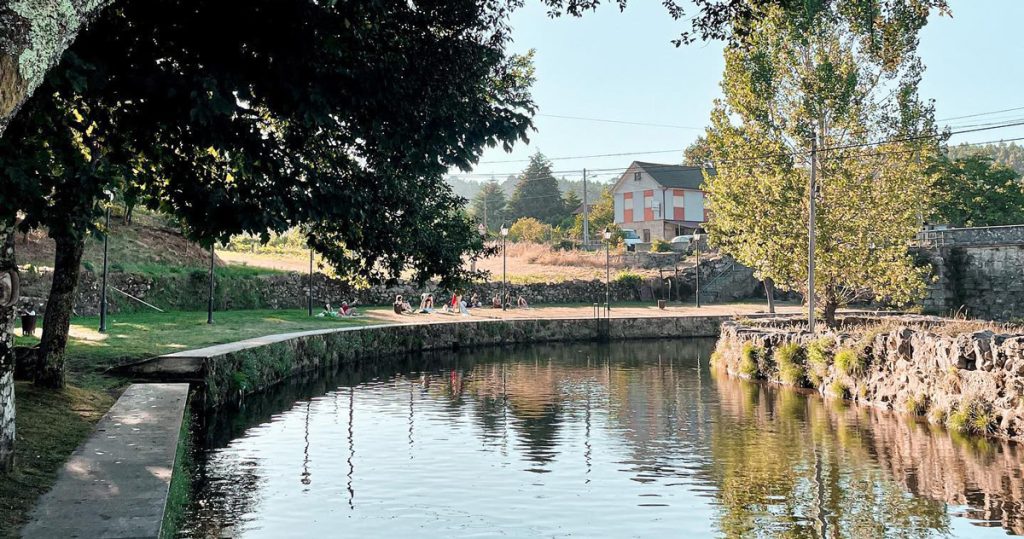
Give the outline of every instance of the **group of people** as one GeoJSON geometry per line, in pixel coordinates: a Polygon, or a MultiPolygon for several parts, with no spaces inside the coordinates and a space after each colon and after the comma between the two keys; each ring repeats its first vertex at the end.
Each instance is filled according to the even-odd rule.
{"type": "Polygon", "coordinates": [[[326,305],[324,310],[316,316],[320,317],[328,317],[332,318],[349,317],[355,317],[359,315],[354,308],[358,301],[354,300],[351,304],[347,302],[343,301],[338,309],[334,310],[328,302],[326,305]]]}
{"type": "MultiPolygon", "coordinates": [[[[393,305],[394,312],[401,315],[422,313],[427,314],[438,311],[448,313],[459,313],[463,316],[470,316],[469,310],[483,307],[479,295],[474,292],[467,301],[460,292],[454,292],[449,300],[444,303],[440,308],[436,307],[435,298],[432,293],[421,293],[421,300],[418,308],[414,308],[410,302],[401,295],[397,295],[393,305]]],[[[513,306],[511,293],[505,293],[504,308],[529,308],[526,299],[520,295],[513,306]]],[[[503,304],[500,295],[496,294],[492,300],[492,308],[502,308],[503,304]]]]}

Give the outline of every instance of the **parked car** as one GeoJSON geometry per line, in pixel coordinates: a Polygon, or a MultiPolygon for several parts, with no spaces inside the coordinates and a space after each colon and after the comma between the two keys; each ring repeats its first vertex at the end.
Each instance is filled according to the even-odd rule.
{"type": "Polygon", "coordinates": [[[670,242],[673,246],[674,250],[686,253],[690,251],[692,247],[693,243],[693,235],[681,235],[672,238],[670,242]]]}
{"type": "Polygon", "coordinates": [[[641,238],[634,229],[624,229],[621,229],[622,234],[623,232],[624,243],[628,251],[634,251],[636,245],[642,243],[641,238]]]}

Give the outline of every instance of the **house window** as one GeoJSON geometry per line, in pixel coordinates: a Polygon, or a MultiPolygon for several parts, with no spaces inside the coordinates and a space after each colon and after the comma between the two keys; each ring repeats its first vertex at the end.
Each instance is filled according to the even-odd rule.
{"type": "Polygon", "coordinates": [[[641,179],[641,172],[637,171],[638,172],[634,172],[634,175],[633,180],[639,182],[641,179]]]}

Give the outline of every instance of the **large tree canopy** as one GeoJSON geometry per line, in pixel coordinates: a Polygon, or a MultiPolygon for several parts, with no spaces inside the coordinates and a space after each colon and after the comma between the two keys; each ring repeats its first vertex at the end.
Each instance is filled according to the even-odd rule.
{"type": "Polygon", "coordinates": [[[712,241],[765,278],[821,297],[827,321],[832,321],[836,307],[851,300],[878,297],[901,303],[922,292],[922,270],[915,268],[906,248],[929,209],[930,182],[924,166],[938,149],[932,107],[918,99],[917,87],[923,68],[916,55],[917,31],[926,23],[929,12],[927,5],[911,0],[875,1],[874,26],[865,29],[854,3],[806,2],[806,10],[798,17],[781,9],[768,10],[745,47],[727,47],[722,101],[714,108],[708,140],[717,174],[706,181],[712,217],[708,226],[712,241]],[[814,140],[818,140],[818,205],[815,291],[807,291],[809,158],[814,140]]]}
{"type": "Polygon", "coordinates": [[[0,201],[4,216],[25,211],[24,227],[45,225],[58,244],[58,257],[41,347],[46,385],[62,384],[63,351],[84,237],[96,216],[97,200],[104,189],[128,185],[152,205],[174,213],[186,223],[192,237],[207,244],[238,233],[265,234],[301,225],[310,233],[310,241],[343,274],[371,280],[392,280],[411,268],[419,279],[457,280],[464,277],[462,254],[482,248],[480,236],[460,211],[462,202],[441,179],[451,167],[468,169],[486,147],[524,140],[532,115],[530,58],[507,55],[506,11],[472,0],[406,3],[278,1],[161,0],[156,2],[116,4],[88,28],[0,142],[0,167],[8,180],[0,201]]]}
{"type": "Polygon", "coordinates": [[[934,165],[933,171],[937,177],[935,187],[938,194],[932,219],[936,223],[958,226],[988,226],[1024,224],[1024,185],[1021,181],[1021,175],[1012,168],[996,163],[988,156],[975,153],[959,158],[940,157],[934,165]]]}

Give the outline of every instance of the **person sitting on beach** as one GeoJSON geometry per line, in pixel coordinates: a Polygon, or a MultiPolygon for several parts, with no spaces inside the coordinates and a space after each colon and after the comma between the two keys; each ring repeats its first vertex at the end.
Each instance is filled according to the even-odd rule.
{"type": "Polygon", "coordinates": [[[520,295],[517,300],[517,304],[518,308],[528,309],[529,307],[527,302],[524,296],[520,295]]]}
{"type": "Polygon", "coordinates": [[[456,298],[459,313],[463,316],[470,316],[470,313],[468,311],[466,302],[461,295],[456,298]]]}
{"type": "Polygon", "coordinates": [[[477,308],[481,307],[481,303],[479,295],[477,293],[473,293],[467,305],[468,308],[477,308]]]}
{"type": "Polygon", "coordinates": [[[347,317],[358,316],[353,306],[347,302],[343,301],[337,313],[341,316],[347,317]]]}
{"type": "Polygon", "coordinates": [[[492,299],[492,308],[499,309],[501,308],[501,300],[499,295],[495,294],[492,299]]]}

